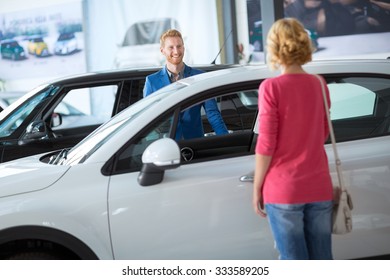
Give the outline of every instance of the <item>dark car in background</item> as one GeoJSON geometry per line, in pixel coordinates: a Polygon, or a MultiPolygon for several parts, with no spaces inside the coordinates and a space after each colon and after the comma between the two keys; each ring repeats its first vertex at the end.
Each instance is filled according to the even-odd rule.
{"type": "MultiPolygon", "coordinates": [[[[103,123],[119,112],[141,99],[146,76],[160,70],[161,66],[141,69],[118,70],[96,73],[87,73],[60,79],[40,86],[27,93],[0,113],[0,163],[23,157],[40,153],[72,147],[103,123]]],[[[211,71],[235,66],[233,65],[208,65],[196,67],[205,71],[211,71]]],[[[229,104],[236,106],[238,101],[229,100],[229,104]]],[[[232,120],[236,125],[242,122],[238,120],[232,120]]]]}
{"type": "Polygon", "coordinates": [[[1,45],[0,50],[2,59],[3,58],[8,58],[14,60],[19,60],[24,59],[26,58],[26,54],[24,48],[21,46],[19,44],[16,40],[12,39],[9,39],[1,41],[1,45]]]}

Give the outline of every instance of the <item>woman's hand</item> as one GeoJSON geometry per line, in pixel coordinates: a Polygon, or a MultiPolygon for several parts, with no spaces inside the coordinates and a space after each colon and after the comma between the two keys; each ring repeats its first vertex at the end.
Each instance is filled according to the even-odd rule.
{"type": "Polygon", "coordinates": [[[266,213],[264,209],[263,196],[262,198],[261,190],[258,190],[258,188],[254,187],[253,197],[253,201],[252,202],[253,208],[256,214],[262,217],[266,217],[266,213]]]}
{"type": "Polygon", "coordinates": [[[270,165],[272,158],[271,156],[268,156],[257,154],[255,156],[256,161],[255,166],[254,180],[253,191],[253,196],[252,205],[254,210],[256,214],[262,217],[266,217],[266,213],[264,209],[264,204],[262,192],[262,188],[266,174],[270,165]]]}

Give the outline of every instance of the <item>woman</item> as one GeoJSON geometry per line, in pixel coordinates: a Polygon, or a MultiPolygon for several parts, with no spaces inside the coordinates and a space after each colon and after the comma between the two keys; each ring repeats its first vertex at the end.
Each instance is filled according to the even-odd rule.
{"type": "MultiPolygon", "coordinates": [[[[313,51],[310,39],[302,24],[295,19],[287,18],[276,21],[270,29],[267,39],[268,63],[272,69],[281,69],[281,75],[266,80],[259,86],[259,133],[256,148],[256,163],[253,196],[253,206],[256,213],[263,217],[268,217],[271,228],[281,259],[332,259],[331,240],[332,199],[333,193],[327,158],[324,147],[324,143],[328,137],[329,133],[325,111],[321,86],[318,78],[305,72],[302,66],[311,60],[313,51]]],[[[328,102],[330,104],[329,91],[325,85],[328,102]]]]}

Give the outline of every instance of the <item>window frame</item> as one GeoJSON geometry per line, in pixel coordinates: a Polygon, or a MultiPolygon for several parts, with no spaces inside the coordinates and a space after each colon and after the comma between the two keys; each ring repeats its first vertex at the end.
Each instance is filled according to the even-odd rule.
{"type": "MultiPolygon", "coordinates": [[[[102,173],[105,175],[114,175],[135,172],[139,172],[141,169],[131,169],[117,170],[117,166],[120,155],[134,143],[135,139],[140,139],[150,131],[160,120],[169,116],[173,116],[172,126],[176,128],[180,112],[181,112],[182,108],[187,108],[193,105],[198,104],[208,99],[231,94],[235,94],[242,91],[252,91],[259,88],[259,85],[262,80],[255,80],[253,81],[249,81],[226,86],[218,87],[204,91],[172,106],[142,129],[124,145],[114,153],[102,169],[102,173]]],[[[213,156],[187,162],[186,164],[196,163],[224,158],[228,158],[252,154],[254,153],[253,142],[256,137],[253,130],[257,117],[257,110],[255,111],[253,121],[252,128],[250,131],[251,137],[248,141],[247,148],[245,152],[230,154],[226,153],[220,156],[213,156]]],[[[246,135],[233,135],[229,134],[212,136],[216,143],[220,142],[226,139],[230,138],[230,141],[235,141],[234,137],[245,137],[245,136],[246,135]]],[[[201,142],[208,141],[208,137],[203,137],[196,140],[203,148],[205,144],[201,142]]],[[[175,129],[171,128],[171,132],[169,137],[173,139],[176,132],[175,129]]],[[[185,141],[184,144],[188,144],[189,141],[185,141]]]]}

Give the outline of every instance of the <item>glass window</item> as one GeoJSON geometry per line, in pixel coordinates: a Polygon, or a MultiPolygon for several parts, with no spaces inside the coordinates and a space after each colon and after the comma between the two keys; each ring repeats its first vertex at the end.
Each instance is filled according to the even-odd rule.
{"type": "Polygon", "coordinates": [[[137,79],[125,81],[120,92],[120,96],[117,99],[117,103],[114,110],[115,114],[116,114],[143,98],[143,90],[145,82],[144,78],[140,79],[137,79]]]}
{"type": "MultiPolygon", "coordinates": [[[[182,109],[171,108],[170,113],[158,119],[144,130],[139,136],[132,140],[118,154],[114,168],[114,173],[119,174],[119,173],[139,171],[142,167],[142,155],[147,146],[159,139],[166,137],[175,138],[181,150],[183,163],[185,162],[189,163],[241,155],[251,153],[251,146],[253,138],[253,126],[257,113],[257,89],[224,94],[213,99],[207,99],[200,102],[189,104],[182,109]],[[228,133],[217,135],[214,130],[204,109],[202,111],[203,103],[210,100],[215,101],[220,114],[220,116],[228,129],[228,133]],[[194,128],[189,125],[199,125],[203,132],[189,137],[178,137],[178,133],[182,131],[185,125],[190,132],[194,130],[198,131],[199,127],[194,128]],[[256,105],[248,104],[243,104],[242,99],[243,96],[254,98],[256,105]]],[[[215,118],[216,110],[212,110],[210,119],[215,118]]]]}
{"type": "MultiPolygon", "coordinates": [[[[28,97],[27,96],[23,98],[24,102],[21,104],[13,104],[15,105],[6,109],[12,110],[14,106],[19,106],[15,109],[8,115],[4,118],[0,126],[0,137],[5,137],[10,135],[21,126],[21,125],[27,118],[31,117],[33,110],[39,110],[51,97],[59,88],[53,87],[49,87],[44,90],[36,94],[27,100],[24,99],[28,97]]],[[[22,102],[22,99],[19,101],[22,102]]]]}
{"type": "Polygon", "coordinates": [[[142,164],[142,155],[145,149],[153,142],[157,140],[162,138],[169,137],[172,125],[173,115],[169,114],[168,116],[164,117],[157,121],[153,124],[143,133],[137,137],[126,147],[120,153],[115,164],[115,173],[132,172],[141,170],[142,164]]]}
{"type": "MultiPolygon", "coordinates": [[[[258,104],[258,89],[254,89],[250,90],[241,91],[218,97],[216,100],[223,119],[227,128],[230,133],[237,131],[249,130],[253,129],[254,119],[257,112],[258,104]]],[[[210,124],[208,120],[205,112],[202,107],[202,113],[203,125],[206,135],[210,136],[214,134],[214,131],[210,124]]]]}
{"type": "Polygon", "coordinates": [[[358,85],[346,83],[344,84],[332,84],[328,85],[331,97],[332,104],[331,107],[331,116],[332,120],[351,118],[365,116],[369,116],[373,114],[375,106],[376,98],[376,94],[370,90],[364,87],[358,85]]]}
{"type": "Polygon", "coordinates": [[[338,141],[345,141],[388,135],[390,131],[389,127],[390,123],[390,80],[385,78],[365,77],[349,77],[345,78],[327,78],[328,85],[330,92],[332,105],[331,106],[331,115],[334,127],[336,139],[338,141]]]}
{"type": "Polygon", "coordinates": [[[117,85],[109,85],[107,86],[102,86],[90,88],[83,88],[70,90],[60,103],[54,108],[54,114],[61,116],[61,124],[53,128],[54,132],[56,130],[68,128],[73,128],[92,125],[98,125],[110,119],[115,98],[118,87],[117,85]]]}

